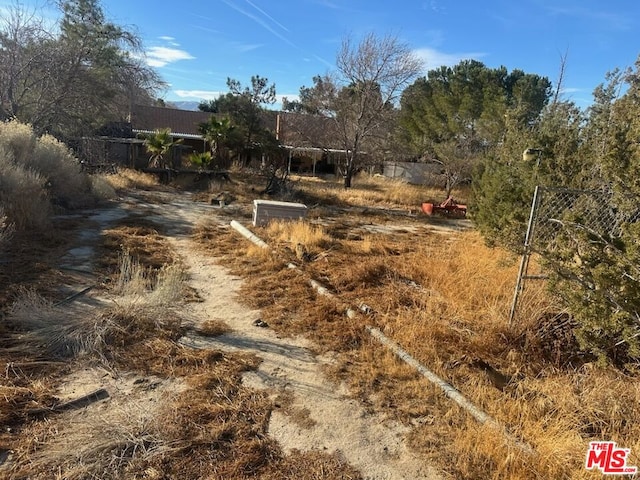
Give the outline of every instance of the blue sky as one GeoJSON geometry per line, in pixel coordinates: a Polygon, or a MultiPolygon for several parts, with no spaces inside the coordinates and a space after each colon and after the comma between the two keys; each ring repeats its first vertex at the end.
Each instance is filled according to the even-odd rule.
{"type": "MultiPolygon", "coordinates": [[[[108,19],[133,28],[144,41],[148,61],[170,85],[162,97],[169,101],[195,101],[212,98],[227,91],[226,78],[232,77],[247,85],[252,75],[258,74],[274,82],[279,96],[295,97],[302,85],[311,86],[313,75],[326,73],[333,69],[336,54],[343,36],[350,35],[356,39],[369,32],[395,35],[425,60],[426,70],[458,63],[461,59],[474,58],[491,67],[505,66],[510,71],[516,68],[546,76],[555,84],[558,77],[561,55],[567,54],[565,78],[565,97],[584,107],[589,104],[594,87],[603,82],[607,71],[633,65],[640,53],[640,2],[636,0],[498,0],[494,1],[460,0],[196,0],[102,0],[108,19]]],[[[52,11],[43,0],[21,0],[24,5],[44,5],[50,16],[52,11]]],[[[12,2],[0,0],[0,6],[12,2]]]]}

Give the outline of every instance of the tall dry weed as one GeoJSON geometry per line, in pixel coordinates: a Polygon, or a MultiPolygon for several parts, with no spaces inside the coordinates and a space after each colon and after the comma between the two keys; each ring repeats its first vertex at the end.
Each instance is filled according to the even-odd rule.
{"type": "Polygon", "coordinates": [[[177,263],[167,264],[156,270],[144,267],[127,249],[119,253],[119,266],[114,287],[114,293],[118,294],[124,300],[129,300],[135,303],[141,302],[150,307],[166,307],[174,304],[183,297],[185,283],[187,276],[183,266],[177,263]]]}
{"type": "Polygon", "coordinates": [[[294,221],[277,221],[271,222],[267,228],[267,233],[269,237],[279,242],[284,242],[294,246],[301,245],[310,250],[317,250],[323,248],[328,243],[329,238],[321,225],[314,225],[304,220],[294,221]]]}
{"type": "Polygon", "coordinates": [[[131,402],[111,400],[111,403],[118,402],[109,409],[94,411],[90,417],[74,415],[63,425],[57,427],[57,432],[48,439],[40,432],[40,441],[33,446],[38,449],[31,454],[28,463],[20,459],[16,467],[30,471],[34,478],[46,478],[35,474],[51,474],[52,469],[56,472],[52,478],[63,478],[69,480],[82,480],[90,478],[111,479],[128,477],[126,471],[134,461],[152,457],[170,449],[159,427],[155,405],[138,404],[131,402]]]}
{"type": "Polygon", "coordinates": [[[134,296],[139,296],[145,294],[150,287],[149,270],[141,265],[140,261],[131,255],[129,251],[125,249],[118,254],[118,269],[114,286],[114,293],[123,297],[134,296]]]}
{"type": "Polygon", "coordinates": [[[117,197],[117,192],[108,180],[109,175],[93,175],[90,177],[91,183],[91,190],[94,196],[99,200],[109,200],[113,199],[117,197]]]}
{"type": "Polygon", "coordinates": [[[75,311],[56,305],[32,291],[26,291],[11,305],[6,321],[12,328],[21,333],[15,335],[13,346],[10,350],[23,355],[34,355],[49,359],[61,359],[74,357],[84,353],[96,354],[101,355],[104,348],[104,339],[108,336],[108,332],[112,326],[108,318],[102,318],[96,319],[92,313],[75,311]]]}

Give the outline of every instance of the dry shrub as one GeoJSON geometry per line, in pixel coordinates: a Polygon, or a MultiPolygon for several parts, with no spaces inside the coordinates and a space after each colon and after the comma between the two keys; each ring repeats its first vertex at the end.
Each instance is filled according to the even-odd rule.
{"type": "Polygon", "coordinates": [[[173,305],[184,297],[185,290],[186,272],[181,264],[164,265],[158,269],[154,269],[141,265],[140,261],[131,255],[127,249],[119,254],[120,261],[114,288],[115,293],[134,303],[141,301],[149,307],[167,307],[173,305]]]}
{"type": "Polygon", "coordinates": [[[51,302],[32,291],[26,291],[21,297],[16,300],[10,309],[6,319],[7,324],[21,333],[13,335],[10,350],[18,354],[36,353],[46,359],[60,359],[73,357],[82,353],[101,354],[104,346],[104,339],[112,325],[108,318],[94,319],[92,314],[74,312],[70,312],[68,308],[57,307],[51,302]]]}
{"type": "Polygon", "coordinates": [[[49,218],[52,213],[52,205],[64,208],[78,208],[92,205],[94,201],[90,178],[80,171],[79,163],[67,147],[49,134],[38,138],[30,126],[14,121],[0,123],[0,204],[4,209],[9,221],[19,230],[46,230],[49,226],[49,218]]]}
{"type": "Polygon", "coordinates": [[[7,323],[21,334],[16,336],[13,348],[20,352],[37,351],[45,358],[67,358],[86,353],[103,359],[112,346],[118,347],[155,335],[172,338],[181,331],[180,320],[168,308],[182,297],[186,277],[183,267],[177,264],[165,266],[154,272],[149,272],[125,252],[120,257],[120,268],[114,290],[122,296],[116,305],[96,315],[93,311],[75,310],[55,305],[31,290],[26,291],[13,304],[7,317],[7,323]]]}
{"type": "Polygon", "coordinates": [[[151,291],[147,300],[147,304],[158,307],[168,307],[174,305],[183,298],[185,283],[187,276],[183,266],[179,264],[164,265],[160,270],[156,272],[151,291]]]}
{"type": "Polygon", "coordinates": [[[125,249],[119,253],[119,268],[117,272],[116,279],[113,290],[115,294],[123,296],[134,296],[144,294],[150,286],[150,281],[148,277],[148,270],[140,264],[139,260],[131,255],[129,250],[125,249]]]}
{"type": "Polygon", "coordinates": [[[30,125],[21,123],[15,120],[4,122],[0,122],[0,147],[2,147],[12,154],[12,160],[19,165],[24,165],[32,154],[36,146],[38,139],[30,125]]]}
{"type": "Polygon", "coordinates": [[[99,200],[111,200],[117,198],[117,192],[111,184],[108,179],[110,175],[91,175],[90,179],[91,181],[91,189],[95,197],[99,200]]]}
{"type": "Polygon", "coordinates": [[[22,168],[13,161],[13,154],[7,150],[5,146],[0,146],[0,204],[9,223],[15,226],[16,230],[34,230],[41,231],[49,228],[52,209],[45,190],[46,178],[36,172],[22,168]]]}
{"type": "Polygon", "coordinates": [[[47,188],[52,201],[55,205],[65,208],[75,209],[90,206],[94,203],[91,190],[91,182],[88,175],[80,171],[79,163],[67,146],[50,135],[43,135],[38,140],[32,153],[24,163],[25,167],[38,172],[48,180],[47,188]]]}
{"type": "Polygon", "coordinates": [[[129,402],[123,405],[111,406],[116,412],[103,411],[93,412],[89,419],[84,416],[74,416],[63,425],[58,426],[54,435],[47,432],[37,432],[43,428],[36,428],[35,434],[41,437],[33,447],[35,451],[31,452],[28,459],[21,459],[12,468],[19,473],[28,471],[28,479],[50,479],[52,470],[56,472],[56,477],[71,480],[83,480],[89,478],[112,479],[127,478],[126,471],[131,463],[141,458],[156,456],[169,449],[170,445],[163,441],[162,435],[156,425],[155,411],[148,406],[129,402]]]}

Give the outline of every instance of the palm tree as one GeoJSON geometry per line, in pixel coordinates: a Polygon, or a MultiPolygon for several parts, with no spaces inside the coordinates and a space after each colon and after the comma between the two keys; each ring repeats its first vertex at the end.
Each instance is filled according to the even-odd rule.
{"type": "Polygon", "coordinates": [[[217,165],[219,166],[223,151],[234,132],[235,128],[228,117],[225,117],[218,120],[213,114],[208,121],[199,125],[199,131],[210,144],[212,153],[217,165]]]}
{"type": "Polygon", "coordinates": [[[203,153],[195,152],[191,153],[188,157],[191,163],[199,168],[203,168],[205,169],[210,167],[213,158],[211,152],[201,152],[203,153]]]}
{"type": "Polygon", "coordinates": [[[169,128],[157,130],[154,133],[147,135],[144,141],[144,145],[150,155],[149,167],[167,168],[165,162],[164,156],[169,153],[174,146],[182,143],[183,139],[178,139],[174,141],[169,128]]]}

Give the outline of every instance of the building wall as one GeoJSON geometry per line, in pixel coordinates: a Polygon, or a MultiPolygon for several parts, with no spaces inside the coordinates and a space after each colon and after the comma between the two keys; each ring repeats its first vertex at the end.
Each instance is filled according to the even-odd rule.
{"type": "Polygon", "coordinates": [[[439,186],[442,182],[441,165],[434,163],[398,162],[384,162],[383,175],[390,178],[400,179],[412,184],[435,186],[439,186]]]}

